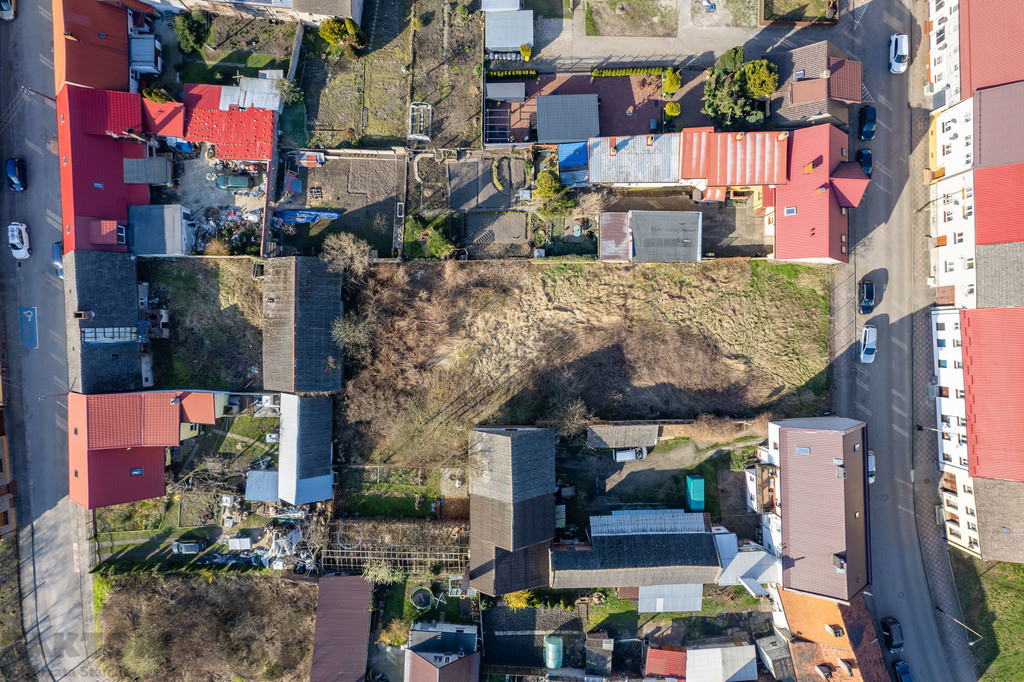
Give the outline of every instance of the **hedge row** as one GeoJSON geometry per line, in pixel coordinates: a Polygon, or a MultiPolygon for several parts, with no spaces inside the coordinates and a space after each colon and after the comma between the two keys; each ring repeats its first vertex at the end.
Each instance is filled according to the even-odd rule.
{"type": "Polygon", "coordinates": [[[537,70],[512,70],[510,71],[492,71],[487,73],[487,80],[493,80],[516,79],[531,79],[537,77],[537,70]]]}
{"type": "Polygon", "coordinates": [[[592,77],[632,76],[635,75],[663,75],[667,69],[663,67],[640,67],[636,68],[608,69],[596,69],[592,71],[592,77]]]}

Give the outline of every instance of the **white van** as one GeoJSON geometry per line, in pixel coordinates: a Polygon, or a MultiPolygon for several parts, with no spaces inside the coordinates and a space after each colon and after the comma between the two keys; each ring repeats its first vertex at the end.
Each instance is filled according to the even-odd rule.
{"type": "Polygon", "coordinates": [[[623,462],[636,461],[645,459],[648,453],[647,448],[643,447],[613,450],[613,457],[615,462],[623,462]]]}

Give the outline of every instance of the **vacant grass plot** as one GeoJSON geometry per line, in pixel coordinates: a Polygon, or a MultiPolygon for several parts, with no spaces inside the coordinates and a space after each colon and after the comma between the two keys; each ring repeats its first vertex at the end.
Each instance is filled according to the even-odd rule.
{"type": "Polygon", "coordinates": [[[754,413],[768,409],[784,415],[816,412],[826,404],[828,349],[827,269],[765,263],[730,262],[683,265],[615,267],[578,263],[544,266],[508,262],[427,264],[377,268],[346,320],[353,332],[347,358],[368,351],[370,362],[355,369],[347,385],[342,417],[351,427],[342,441],[365,457],[395,464],[424,466],[465,456],[467,428],[476,423],[551,423],[575,434],[584,419],[686,418],[707,412],[754,413]]]}
{"type": "Polygon", "coordinates": [[[827,11],[829,0],[763,0],[764,17],[766,21],[809,22],[824,21],[828,20],[827,11]]]}
{"type": "Polygon", "coordinates": [[[246,258],[141,259],[138,264],[139,280],[150,282],[150,295],[170,311],[171,339],[153,339],[155,388],[223,390],[252,390],[261,388],[262,344],[262,285],[252,278],[253,260],[246,258]]]}
{"type": "Polygon", "coordinates": [[[184,82],[232,85],[236,75],[256,77],[261,69],[288,70],[295,36],[295,26],[290,24],[277,24],[248,17],[213,16],[205,46],[198,51],[184,56],[182,77],[184,82]]]}
{"type": "Polygon", "coordinates": [[[308,679],[310,673],[317,588],[315,584],[290,582],[271,575],[208,574],[161,576],[133,575],[113,577],[99,616],[98,648],[103,668],[115,679],[165,680],[170,679],[237,679],[256,680],[308,679]]]}
{"type": "Polygon", "coordinates": [[[676,36],[678,32],[678,3],[674,0],[633,0],[626,2],[619,0],[592,0],[587,3],[586,16],[587,35],[618,36],[676,36]]]}
{"type": "Polygon", "coordinates": [[[6,680],[27,680],[36,679],[29,656],[23,632],[21,612],[21,595],[19,585],[19,565],[16,536],[13,536],[0,541],[0,677],[6,680]]]}

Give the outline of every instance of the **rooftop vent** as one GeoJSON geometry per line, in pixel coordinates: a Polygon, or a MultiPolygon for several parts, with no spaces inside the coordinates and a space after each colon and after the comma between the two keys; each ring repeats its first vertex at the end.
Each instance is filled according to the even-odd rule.
{"type": "Polygon", "coordinates": [[[816,160],[806,164],[803,168],[803,174],[809,174],[813,172],[816,168],[820,166],[820,161],[816,160]]]}
{"type": "Polygon", "coordinates": [[[823,679],[828,680],[832,678],[832,671],[830,667],[826,664],[819,664],[814,667],[815,672],[823,679]]]}
{"type": "Polygon", "coordinates": [[[839,667],[843,670],[845,674],[852,677],[853,675],[853,667],[847,660],[840,658],[836,660],[838,660],[839,667]]]}
{"type": "Polygon", "coordinates": [[[837,572],[845,573],[847,564],[845,553],[835,553],[832,560],[837,572]]]}
{"type": "Polygon", "coordinates": [[[840,638],[844,636],[844,631],[842,627],[835,625],[825,624],[825,630],[835,638],[840,638]]]}

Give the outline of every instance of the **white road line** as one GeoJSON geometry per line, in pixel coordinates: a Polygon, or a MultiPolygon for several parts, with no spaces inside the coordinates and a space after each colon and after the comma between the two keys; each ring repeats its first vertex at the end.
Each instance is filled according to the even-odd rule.
{"type": "Polygon", "coordinates": [[[872,103],[875,101],[866,86],[862,82],[862,103],[872,103]]]}

